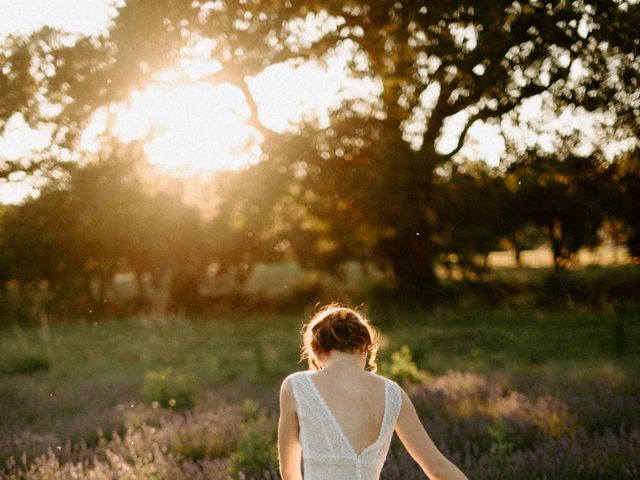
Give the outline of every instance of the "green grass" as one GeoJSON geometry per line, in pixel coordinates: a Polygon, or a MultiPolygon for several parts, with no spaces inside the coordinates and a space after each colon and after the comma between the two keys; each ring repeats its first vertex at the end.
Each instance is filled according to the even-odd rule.
{"type": "Polygon", "coordinates": [[[563,312],[546,313],[538,312],[483,311],[457,312],[443,310],[424,314],[421,319],[416,319],[417,328],[411,328],[411,318],[395,317],[385,331],[389,336],[390,349],[396,349],[403,344],[409,345],[421,367],[434,373],[442,373],[450,369],[472,370],[482,372],[497,370],[516,372],[541,367],[554,367],[559,364],[572,368],[577,361],[582,368],[588,365],[595,368],[607,362],[613,362],[624,368],[637,361],[640,350],[640,317],[633,313],[620,313],[616,314],[563,312]],[[624,352],[618,352],[616,346],[616,322],[623,323],[626,346],[624,352]],[[625,357],[625,362],[620,362],[620,353],[625,357]]]}
{"type": "MultiPolygon", "coordinates": [[[[299,332],[310,311],[296,315],[233,316],[221,315],[196,318],[142,316],[123,320],[93,319],[51,326],[46,336],[39,327],[0,330],[0,365],[12,362],[18,347],[47,360],[47,368],[0,369],[0,430],[11,436],[25,431],[53,435],[61,440],[97,441],[95,431],[99,427],[107,432],[121,426],[120,410],[143,400],[143,386],[148,373],[167,369],[196,379],[199,394],[234,401],[252,397],[273,411],[277,406],[277,390],[281,379],[290,372],[307,367],[298,363],[299,332]]],[[[544,389],[568,381],[577,382],[606,378],[623,383],[640,372],[640,315],[632,313],[559,312],[437,309],[432,311],[404,311],[370,312],[371,320],[383,330],[381,360],[386,360],[403,345],[408,345],[418,366],[429,373],[442,374],[452,369],[545,379],[544,389]],[[620,350],[620,329],[617,325],[623,325],[624,349],[620,350]]],[[[7,446],[0,441],[0,459],[8,456],[7,446]]]]}

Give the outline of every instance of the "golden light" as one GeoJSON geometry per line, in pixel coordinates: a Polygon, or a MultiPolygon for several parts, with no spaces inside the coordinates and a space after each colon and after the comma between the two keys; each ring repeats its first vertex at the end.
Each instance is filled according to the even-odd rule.
{"type": "MultiPolygon", "coordinates": [[[[207,44],[186,50],[179,68],[160,72],[153,83],[144,90],[134,92],[126,104],[118,104],[96,112],[90,125],[84,135],[82,147],[89,150],[97,150],[96,136],[107,127],[107,118],[112,117],[112,133],[125,142],[144,138],[146,152],[150,162],[172,171],[190,175],[228,169],[238,169],[260,160],[260,135],[248,122],[250,111],[246,100],[240,89],[229,84],[214,85],[205,81],[220,68],[215,61],[208,60],[207,44]]],[[[328,124],[329,111],[338,105],[347,80],[345,65],[349,55],[342,55],[329,59],[324,68],[311,62],[296,66],[285,64],[272,65],[258,76],[247,80],[258,107],[259,120],[266,128],[279,132],[294,128],[300,121],[315,120],[319,125],[328,124]]],[[[353,94],[360,96],[370,95],[375,86],[365,87],[361,82],[350,85],[353,94]]]]}
{"type": "Polygon", "coordinates": [[[151,137],[145,146],[150,162],[174,171],[178,170],[190,174],[200,171],[211,171],[223,169],[237,169],[257,160],[259,152],[254,131],[247,126],[246,121],[249,112],[238,89],[226,85],[215,88],[202,82],[189,85],[153,85],[144,91],[133,94],[130,107],[119,111],[113,132],[125,142],[141,138],[151,132],[151,137]]]}
{"type": "MultiPolygon", "coordinates": [[[[84,149],[96,150],[95,136],[106,128],[109,115],[113,118],[112,133],[125,142],[144,138],[146,152],[150,162],[172,171],[190,175],[228,169],[239,169],[260,159],[260,135],[248,122],[250,111],[245,97],[240,89],[229,84],[215,85],[209,82],[221,68],[220,64],[211,58],[212,41],[203,39],[192,47],[183,49],[181,60],[176,68],[159,72],[147,88],[133,93],[126,104],[112,105],[109,110],[96,112],[92,123],[85,133],[84,149]]],[[[297,65],[283,63],[269,66],[258,76],[246,79],[257,107],[260,124],[278,133],[294,128],[302,122],[312,120],[321,126],[329,124],[329,111],[338,107],[345,96],[362,98],[375,96],[380,86],[368,81],[349,79],[346,66],[354,53],[346,49],[325,60],[324,64],[308,62],[297,65]]]]}

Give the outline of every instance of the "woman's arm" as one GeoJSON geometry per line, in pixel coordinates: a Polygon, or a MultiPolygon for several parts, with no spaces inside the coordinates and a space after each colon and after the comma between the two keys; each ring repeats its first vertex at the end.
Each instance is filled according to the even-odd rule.
{"type": "Polygon", "coordinates": [[[279,463],[280,473],[283,480],[302,480],[301,465],[301,447],[299,441],[299,425],[297,417],[295,401],[291,379],[288,377],[282,384],[280,391],[280,414],[278,426],[278,443],[279,463]]]}
{"type": "Polygon", "coordinates": [[[406,393],[402,389],[402,404],[398,420],[396,426],[396,431],[400,439],[407,450],[412,457],[420,466],[426,475],[433,480],[468,480],[466,476],[439,451],[427,433],[418,416],[412,402],[406,393]]]}

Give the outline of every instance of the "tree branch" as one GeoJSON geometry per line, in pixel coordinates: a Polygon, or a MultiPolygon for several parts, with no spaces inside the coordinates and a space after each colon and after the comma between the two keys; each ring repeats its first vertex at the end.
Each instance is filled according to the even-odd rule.
{"type": "Polygon", "coordinates": [[[482,118],[482,111],[472,115],[470,115],[459,137],[457,144],[453,150],[448,153],[443,155],[447,160],[451,159],[454,156],[460,151],[464,144],[468,132],[471,126],[478,120],[482,118]]]}
{"type": "Polygon", "coordinates": [[[246,80],[243,76],[235,85],[239,87],[243,93],[251,114],[248,120],[249,124],[258,130],[265,141],[270,136],[276,133],[276,132],[263,125],[259,120],[258,107],[246,81],[246,80]]]}

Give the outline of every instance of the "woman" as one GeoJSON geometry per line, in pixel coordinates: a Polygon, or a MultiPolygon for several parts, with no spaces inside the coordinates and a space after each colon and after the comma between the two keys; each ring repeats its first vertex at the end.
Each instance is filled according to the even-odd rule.
{"type": "Polygon", "coordinates": [[[308,360],[310,371],[293,373],[282,382],[280,397],[280,416],[278,428],[278,445],[280,469],[283,480],[299,480],[303,478],[301,463],[303,467],[305,480],[377,480],[385,460],[394,429],[411,455],[430,479],[466,479],[467,477],[438,450],[423,427],[407,394],[394,382],[376,374],[376,355],[378,347],[378,333],[360,312],[332,303],[315,314],[303,332],[302,358],[308,360]],[[372,372],[365,370],[367,364],[372,372]]]}

